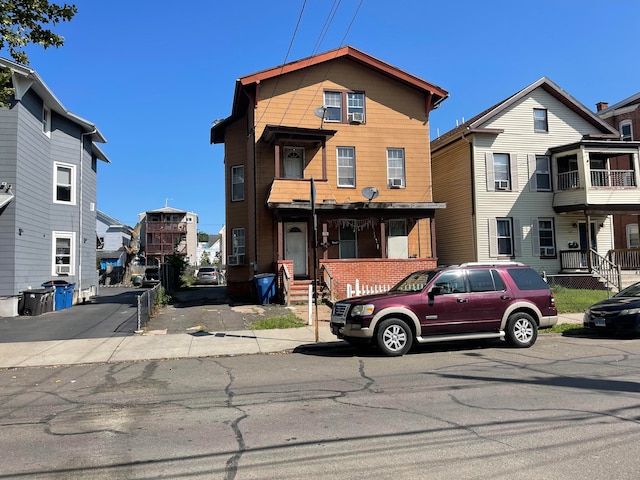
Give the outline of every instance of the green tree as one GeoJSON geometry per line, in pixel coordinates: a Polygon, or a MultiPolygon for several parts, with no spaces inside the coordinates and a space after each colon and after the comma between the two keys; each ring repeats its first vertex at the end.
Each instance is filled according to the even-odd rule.
{"type": "Polygon", "coordinates": [[[40,44],[43,48],[54,47],[61,47],[64,43],[64,38],[46,27],[50,24],[55,25],[61,22],[70,21],[78,11],[75,5],[49,3],[49,0],[0,0],[0,50],[8,47],[10,56],[17,62],[25,65],[29,65],[28,56],[22,49],[29,44],[40,44]]]}
{"type": "Polygon", "coordinates": [[[205,251],[205,252],[202,253],[200,260],[200,264],[206,266],[211,265],[211,261],[210,258],[209,253],[205,251]]]}
{"type": "Polygon", "coordinates": [[[208,243],[209,241],[209,234],[205,232],[198,232],[197,234],[197,238],[198,242],[204,242],[208,243]]]}

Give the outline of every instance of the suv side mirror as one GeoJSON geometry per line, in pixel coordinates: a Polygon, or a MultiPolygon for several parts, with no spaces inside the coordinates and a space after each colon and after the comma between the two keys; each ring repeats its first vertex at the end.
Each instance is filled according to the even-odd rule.
{"type": "Polygon", "coordinates": [[[437,286],[434,286],[429,290],[428,295],[431,299],[432,298],[438,295],[442,295],[443,293],[443,287],[439,285],[435,285],[437,286]]]}

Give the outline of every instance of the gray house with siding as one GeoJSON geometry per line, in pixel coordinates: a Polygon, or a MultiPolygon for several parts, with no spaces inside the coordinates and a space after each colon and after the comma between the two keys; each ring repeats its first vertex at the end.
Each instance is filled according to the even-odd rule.
{"type": "Polygon", "coordinates": [[[41,288],[42,283],[49,281],[66,281],[75,285],[74,304],[96,294],[98,281],[96,266],[96,216],[97,170],[100,162],[111,163],[104,153],[97,147],[96,142],[105,143],[105,139],[94,124],[68,111],[60,102],[35,71],[28,67],[0,58],[0,67],[11,70],[11,85],[15,93],[5,106],[0,107],[0,187],[0,279],[0,315],[17,314],[17,297],[21,291],[41,288]]]}

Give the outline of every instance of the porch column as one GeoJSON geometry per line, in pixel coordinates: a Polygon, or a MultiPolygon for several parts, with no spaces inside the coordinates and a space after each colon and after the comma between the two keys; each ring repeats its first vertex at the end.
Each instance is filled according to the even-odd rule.
{"type": "Polygon", "coordinates": [[[274,155],[275,159],[274,172],[274,177],[276,178],[280,178],[280,160],[281,150],[280,145],[276,144],[274,147],[274,155]]]}
{"type": "Polygon", "coordinates": [[[590,215],[585,212],[586,224],[586,237],[587,253],[586,251],[587,257],[587,267],[590,273],[592,270],[592,263],[591,250],[592,246],[591,241],[591,228],[590,215]]]}
{"type": "Polygon", "coordinates": [[[322,159],[322,180],[327,180],[327,168],[326,147],[326,140],[322,139],[322,149],[321,153],[322,159]]]}
{"type": "Polygon", "coordinates": [[[277,219],[277,260],[284,260],[284,231],[282,219],[283,218],[279,217],[277,219]]]}
{"type": "Polygon", "coordinates": [[[430,227],[431,254],[432,258],[437,259],[436,241],[435,224],[435,216],[430,218],[429,217],[430,227]]]}
{"type": "Polygon", "coordinates": [[[381,218],[380,225],[380,236],[381,248],[380,246],[381,254],[381,258],[387,258],[386,237],[386,226],[385,221],[381,218]]]}
{"type": "MultiPolygon", "coordinates": [[[[326,221],[322,221],[322,244],[324,245],[328,242],[329,236],[328,229],[328,225],[326,221]]],[[[328,259],[328,244],[327,246],[323,248],[323,259],[328,259]]]]}

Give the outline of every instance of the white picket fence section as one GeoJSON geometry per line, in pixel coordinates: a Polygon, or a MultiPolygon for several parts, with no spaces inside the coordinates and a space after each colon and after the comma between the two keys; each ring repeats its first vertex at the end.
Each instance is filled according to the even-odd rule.
{"type": "Polygon", "coordinates": [[[348,283],[346,287],[347,291],[347,298],[357,297],[360,296],[387,292],[391,287],[391,285],[360,285],[359,279],[355,279],[355,287],[348,283]]]}

